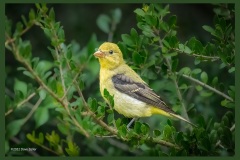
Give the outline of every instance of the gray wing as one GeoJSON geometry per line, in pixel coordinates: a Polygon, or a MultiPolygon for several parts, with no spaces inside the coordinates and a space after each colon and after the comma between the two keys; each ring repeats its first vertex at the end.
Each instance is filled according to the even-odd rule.
{"type": "Polygon", "coordinates": [[[151,89],[145,84],[137,82],[135,82],[129,77],[123,74],[117,74],[112,77],[112,81],[114,85],[115,88],[119,91],[132,97],[148,104],[159,108],[169,113],[171,113],[175,114],[173,110],[167,106],[161,98],[151,89]]]}

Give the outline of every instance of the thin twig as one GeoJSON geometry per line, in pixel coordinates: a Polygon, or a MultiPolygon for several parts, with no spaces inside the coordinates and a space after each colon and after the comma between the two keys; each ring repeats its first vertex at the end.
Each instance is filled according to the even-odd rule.
{"type": "MultiPolygon", "coordinates": [[[[183,100],[182,95],[179,88],[176,78],[174,78],[173,81],[177,92],[178,98],[181,104],[182,108],[182,113],[187,120],[189,121],[189,118],[187,112],[186,107],[183,100]]],[[[171,65],[168,59],[166,57],[165,60],[166,61],[169,68],[172,73],[173,73],[171,69],[171,65]]]]}
{"type": "MultiPolygon", "coordinates": [[[[28,101],[37,94],[35,93],[37,92],[43,88],[41,86],[36,90],[37,91],[31,94],[25,99],[18,103],[16,108],[20,107],[21,106],[26,103],[30,106],[27,107],[32,108],[33,104],[29,103],[28,101]]],[[[10,96],[13,98],[14,98],[15,94],[14,96],[14,92],[13,94],[8,88],[5,88],[5,92],[10,96]]],[[[9,109],[5,114],[5,116],[6,116],[13,112],[14,111],[13,108],[9,109]]]]}
{"type": "MultiPolygon", "coordinates": [[[[181,104],[182,108],[182,114],[184,115],[185,119],[189,121],[189,118],[187,112],[186,107],[183,101],[182,95],[179,88],[176,78],[173,78],[173,81],[177,92],[178,98],[181,104]]],[[[169,70],[172,74],[176,74],[172,72],[172,68],[170,62],[167,57],[164,57],[165,60],[167,64],[169,70]]],[[[159,44],[162,49],[163,45],[161,39],[159,39],[159,44]]]]}
{"type": "Polygon", "coordinates": [[[197,57],[205,59],[210,59],[212,61],[220,60],[220,57],[214,56],[207,56],[194,53],[189,54],[184,52],[184,51],[179,50],[181,49],[176,48],[172,48],[173,50],[178,52],[181,53],[185,54],[185,55],[197,57]]]}
{"type": "MultiPolygon", "coordinates": [[[[61,99],[64,99],[69,91],[71,87],[79,76],[81,72],[84,67],[80,67],[78,72],[77,73],[74,77],[71,84],[69,86],[64,94],[61,99]]],[[[69,64],[67,60],[67,65],[70,70],[71,68],[69,64]]]]}
{"type": "Polygon", "coordinates": [[[35,111],[43,100],[40,98],[38,100],[31,110],[25,118],[24,117],[23,124],[26,123],[35,111]]]}
{"type": "MultiPolygon", "coordinates": [[[[26,33],[27,31],[31,29],[31,27],[33,27],[35,23],[34,22],[29,26],[27,27],[23,30],[22,31],[18,36],[15,37],[18,37],[19,35],[19,37],[26,33]]],[[[7,38],[7,40],[5,42],[5,46],[6,46],[10,43],[12,43],[17,39],[15,38],[7,38]]],[[[5,32],[5,36],[7,37],[11,37],[6,33],[8,32],[5,32]]]]}
{"type": "Polygon", "coordinates": [[[30,99],[36,95],[38,91],[42,89],[41,85],[36,91],[37,92],[35,92],[31,94],[25,99],[19,103],[18,103],[16,107],[17,107],[17,108],[21,106],[25,103],[29,101],[30,99]]]}
{"type": "Polygon", "coordinates": [[[200,81],[190,76],[183,74],[175,73],[183,77],[196,83],[212,91],[225,98],[232,102],[234,102],[234,100],[232,98],[216,89],[208,85],[207,84],[200,81]]]}
{"type": "Polygon", "coordinates": [[[95,135],[95,137],[100,138],[108,138],[117,137],[117,135],[95,135]]]}

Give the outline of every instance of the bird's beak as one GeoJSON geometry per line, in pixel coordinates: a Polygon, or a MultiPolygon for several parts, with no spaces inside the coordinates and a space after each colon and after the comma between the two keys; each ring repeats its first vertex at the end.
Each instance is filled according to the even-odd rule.
{"type": "Polygon", "coordinates": [[[96,58],[101,58],[105,57],[105,53],[101,51],[99,51],[99,50],[95,52],[94,55],[96,58]]]}

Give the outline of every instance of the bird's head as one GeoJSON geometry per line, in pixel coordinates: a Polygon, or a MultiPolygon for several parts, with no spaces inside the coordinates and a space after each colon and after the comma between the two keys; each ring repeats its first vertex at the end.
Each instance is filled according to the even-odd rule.
{"type": "Polygon", "coordinates": [[[106,42],[102,44],[94,54],[95,57],[99,59],[99,62],[101,66],[101,68],[113,69],[117,67],[123,63],[124,63],[123,56],[121,51],[117,45],[113,43],[107,42],[106,42]]]}

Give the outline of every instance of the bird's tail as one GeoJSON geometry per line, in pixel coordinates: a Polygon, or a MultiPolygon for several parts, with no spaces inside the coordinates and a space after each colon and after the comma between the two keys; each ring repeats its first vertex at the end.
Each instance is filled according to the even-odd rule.
{"type": "Polygon", "coordinates": [[[196,125],[182,117],[176,114],[170,113],[169,114],[174,117],[184,121],[190,124],[195,127],[197,127],[197,125],[196,125]]]}

